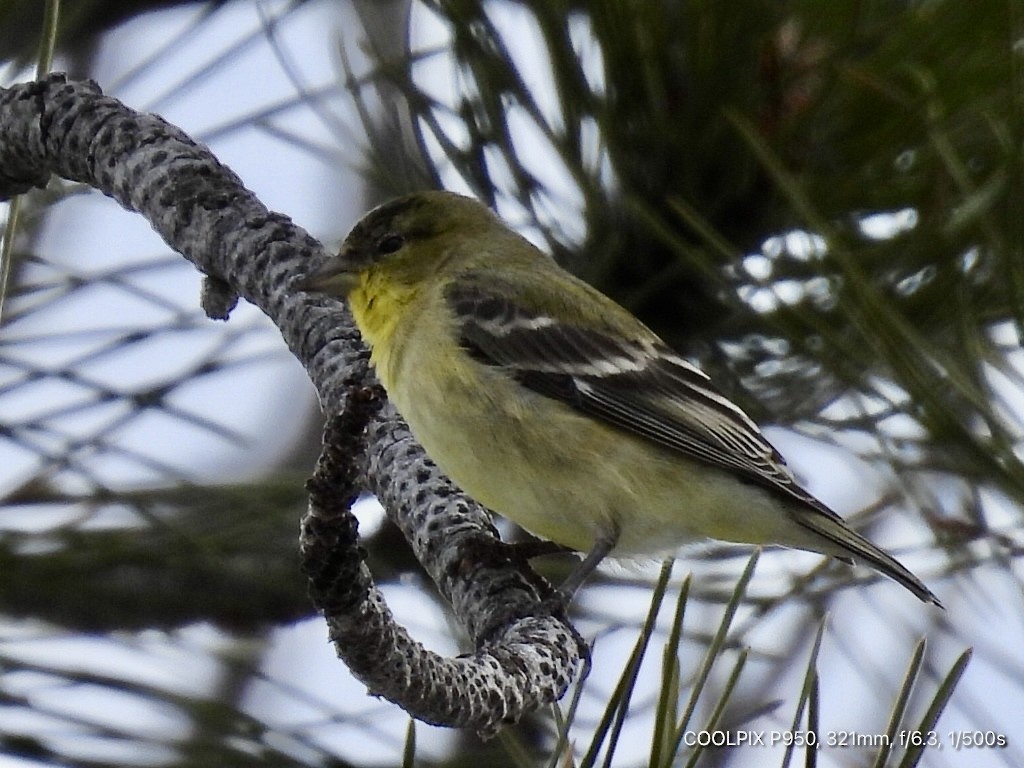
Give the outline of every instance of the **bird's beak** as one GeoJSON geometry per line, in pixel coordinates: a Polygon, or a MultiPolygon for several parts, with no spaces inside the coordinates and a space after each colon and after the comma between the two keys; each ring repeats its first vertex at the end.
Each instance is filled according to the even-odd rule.
{"type": "Polygon", "coordinates": [[[296,290],[311,292],[319,292],[344,297],[358,284],[360,270],[350,257],[348,249],[343,248],[338,254],[327,261],[317,270],[296,281],[293,285],[296,290]]]}

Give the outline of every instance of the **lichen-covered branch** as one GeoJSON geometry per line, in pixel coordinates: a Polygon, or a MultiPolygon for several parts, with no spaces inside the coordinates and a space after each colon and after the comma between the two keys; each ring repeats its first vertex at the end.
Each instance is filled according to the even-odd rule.
{"type": "Polygon", "coordinates": [[[319,243],[284,215],[268,211],[227,167],[178,129],[155,115],[140,114],[102,93],[97,85],[53,76],[0,90],[0,200],[46,184],[51,174],[90,185],[144,216],[165,241],[207,275],[203,306],[212,317],[225,318],[239,295],[259,307],[276,323],[290,349],[305,366],[326,411],[332,415],[316,477],[310,482],[311,506],[302,528],[303,561],[317,605],[323,610],[338,652],[373,693],[387,697],[420,719],[437,724],[468,727],[487,733],[562,695],[579,665],[582,644],[566,621],[541,609],[546,586],[495,537],[485,511],[461,493],[431,464],[392,409],[367,393],[377,393],[365,349],[343,305],[292,290],[290,286],[327,257],[319,243]],[[361,487],[376,492],[478,647],[475,654],[448,660],[427,651],[394,622],[367,569],[350,504],[361,487]]]}
{"type": "Polygon", "coordinates": [[[521,573],[499,558],[497,564],[473,556],[482,545],[495,554],[504,546],[494,538],[487,518],[432,465],[394,413],[375,418],[384,400],[379,388],[361,388],[351,391],[346,411],[328,421],[316,474],[309,484],[311,507],[302,524],[303,568],[309,577],[311,594],[324,612],[332,640],[349,668],[375,692],[389,697],[395,689],[403,691],[401,705],[415,717],[438,725],[469,726],[488,736],[506,723],[551,701],[552,692],[562,692],[570,682],[581,643],[569,627],[537,610],[537,592],[521,573]],[[481,643],[477,654],[451,659],[426,651],[395,623],[365,564],[350,506],[358,494],[362,468],[353,463],[369,427],[372,445],[388,447],[370,457],[370,472],[384,502],[417,551],[430,554],[423,561],[439,586],[473,621],[467,629],[481,643]],[[384,484],[378,467],[393,467],[399,482],[384,484]]]}

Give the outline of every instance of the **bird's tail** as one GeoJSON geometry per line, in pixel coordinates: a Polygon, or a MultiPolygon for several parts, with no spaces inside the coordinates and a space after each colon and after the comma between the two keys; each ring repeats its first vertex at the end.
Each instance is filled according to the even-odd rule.
{"type": "Polygon", "coordinates": [[[848,557],[868,565],[902,585],[921,600],[942,607],[941,603],[932,591],[926,587],[924,583],[893,557],[851,529],[838,515],[824,513],[815,508],[805,508],[796,512],[797,522],[804,528],[831,543],[831,553],[841,558],[848,557]]]}

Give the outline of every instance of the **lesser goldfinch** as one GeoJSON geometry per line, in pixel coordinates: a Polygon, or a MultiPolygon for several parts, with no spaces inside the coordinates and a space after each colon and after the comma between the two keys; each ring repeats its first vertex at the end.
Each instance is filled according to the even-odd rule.
{"type": "Polygon", "coordinates": [[[864,562],[906,587],[921,600],[940,604],[934,594],[902,564],[861,536],[795,481],[781,456],[747,415],[719,392],[702,371],[675,352],[627,310],[566,271],[476,200],[447,192],[431,191],[404,196],[373,209],[351,231],[337,255],[297,287],[346,298],[384,388],[432,460],[470,496],[540,537],[588,554],[563,587],[570,596],[606,555],[650,555],[709,538],[753,544],[775,544],[864,562]]]}

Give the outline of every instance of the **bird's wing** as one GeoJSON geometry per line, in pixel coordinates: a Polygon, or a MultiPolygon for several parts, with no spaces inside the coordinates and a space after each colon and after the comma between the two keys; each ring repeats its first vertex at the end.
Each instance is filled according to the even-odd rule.
{"type": "Polygon", "coordinates": [[[464,280],[449,285],[445,294],[457,324],[462,346],[478,361],[504,369],[523,386],[688,458],[725,470],[832,516],[836,515],[797,484],[784,460],[745,413],[715,389],[706,374],[679,356],[639,323],[632,338],[613,331],[611,327],[595,328],[572,324],[486,287],[484,281],[464,280]]]}

